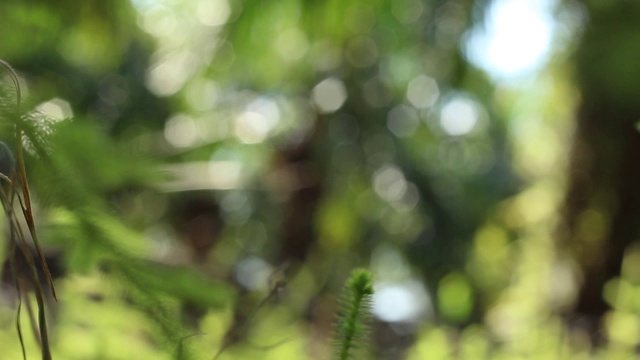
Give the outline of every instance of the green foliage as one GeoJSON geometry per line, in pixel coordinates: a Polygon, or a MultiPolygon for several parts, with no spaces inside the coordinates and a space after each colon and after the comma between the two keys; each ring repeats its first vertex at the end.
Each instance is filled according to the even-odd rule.
{"type": "MultiPolygon", "coordinates": [[[[129,303],[155,325],[154,335],[168,352],[182,346],[181,339],[189,334],[175,304],[188,303],[203,309],[226,307],[233,294],[226,285],[212,281],[193,269],[181,267],[173,267],[150,260],[148,243],[141,234],[116,213],[109,195],[128,187],[152,187],[158,177],[147,160],[135,155],[125,146],[117,144],[93,124],[74,120],[52,121],[31,108],[24,112],[19,107],[21,98],[18,75],[6,64],[2,63],[10,73],[16,89],[0,93],[0,112],[5,138],[16,145],[17,160],[13,156],[10,149],[2,142],[2,189],[0,199],[10,224],[11,234],[6,256],[10,262],[18,296],[16,330],[25,360],[29,351],[22,326],[23,318],[21,310],[26,309],[40,345],[43,359],[53,359],[53,352],[49,340],[45,296],[39,273],[45,275],[44,282],[53,290],[53,284],[44,255],[39,246],[26,178],[24,159],[26,155],[35,180],[32,185],[37,190],[39,211],[47,211],[48,219],[44,228],[46,241],[64,252],[65,269],[75,275],[94,275],[98,269],[112,281],[118,282],[129,303]],[[14,210],[14,203],[21,206],[28,229],[24,229],[14,210]],[[37,320],[31,308],[29,289],[34,289],[37,304],[37,320]],[[27,244],[26,231],[34,244],[27,244]]],[[[181,359],[191,358],[182,351],[181,359]]]]}
{"type": "MultiPolygon", "coordinates": [[[[604,296],[611,308],[599,329],[570,329],[557,313],[570,314],[581,280],[579,271],[552,239],[565,180],[562,170],[577,88],[565,64],[528,83],[524,97],[516,87],[491,84],[489,76],[466,62],[464,39],[487,3],[451,0],[343,1],[184,0],[59,2],[10,0],[0,3],[2,41],[0,50],[20,71],[0,80],[0,172],[12,178],[0,180],[6,223],[2,255],[27,284],[16,281],[19,314],[11,331],[4,327],[5,310],[0,307],[0,347],[9,359],[41,352],[44,358],[85,359],[209,359],[218,351],[219,359],[322,358],[330,350],[318,345],[304,353],[305,345],[324,343],[333,314],[324,306],[329,295],[322,281],[367,260],[404,302],[413,343],[401,351],[411,359],[486,359],[632,357],[640,337],[640,283],[633,265],[607,284],[604,296]],[[55,280],[61,295],[61,313],[45,314],[48,290],[53,288],[43,254],[64,270],[55,280]],[[68,103],[75,119],[49,119],[37,104],[68,103]],[[604,332],[610,343],[594,350],[587,335],[604,332]],[[445,125],[473,121],[468,133],[450,132],[445,125]],[[428,297],[435,308],[414,309],[428,297]],[[273,277],[282,271],[287,290],[273,277]],[[49,344],[47,321],[56,335],[49,344]]],[[[587,104],[605,100],[611,105],[635,108],[638,68],[633,60],[639,36],[633,11],[620,8],[627,16],[609,16],[604,5],[588,5],[590,26],[573,62],[587,104]]],[[[346,283],[334,332],[335,359],[357,358],[366,347],[372,281],[370,272],[356,269],[346,283]]],[[[609,215],[597,213],[577,222],[586,239],[617,230],[609,215]]],[[[386,344],[371,344],[381,358],[397,358],[377,351],[386,344]]],[[[598,252],[587,251],[585,257],[597,262],[598,252]]],[[[636,253],[628,263],[638,264],[636,253]]]]}
{"type": "Polygon", "coordinates": [[[15,111],[8,110],[0,116],[13,125],[14,140],[16,144],[17,161],[14,167],[12,152],[4,145],[4,163],[5,173],[2,177],[0,187],[0,201],[9,224],[8,259],[18,298],[16,328],[22,351],[23,356],[26,360],[25,346],[20,321],[23,297],[28,303],[27,284],[33,289],[37,306],[37,322],[35,321],[33,311],[27,302],[27,307],[33,329],[37,334],[43,360],[48,360],[52,359],[47,321],[45,299],[45,286],[40,282],[39,271],[44,275],[44,282],[49,289],[53,298],[57,299],[52,277],[37,236],[24,161],[22,138],[30,139],[29,133],[24,131],[27,117],[22,114],[21,107],[21,88],[17,73],[8,63],[0,59],[0,66],[7,73],[13,84],[14,95],[2,91],[0,103],[6,104],[15,101],[15,111]],[[16,197],[19,204],[27,231],[14,209],[16,197]],[[19,269],[18,263],[27,264],[19,269]],[[30,244],[27,235],[31,238],[30,244]]]}
{"type": "Polygon", "coordinates": [[[354,359],[359,350],[363,350],[366,346],[366,338],[369,333],[370,308],[372,297],[374,293],[372,275],[367,269],[357,269],[353,271],[348,279],[339,304],[340,308],[340,312],[334,330],[334,339],[335,347],[333,355],[334,359],[341,360],[354,359]]]}
{"type": "Polygon", "coordinates": [[[137,281],[151,292],[188,301],[192,304],[205,308],[219,308],[227,305],[232,299],[232,294],[227,286],[208,280],[201,274],[191,269],[181,268],[172,268],[151,263],[145,262],[134,263],[132,267],[136,272],[137,281]]]}

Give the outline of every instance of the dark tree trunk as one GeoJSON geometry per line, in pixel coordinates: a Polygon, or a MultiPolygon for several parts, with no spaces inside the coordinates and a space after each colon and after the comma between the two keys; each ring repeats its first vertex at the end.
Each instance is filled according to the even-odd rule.
{"type": "Polygon", "coordinates": [[[640,135],[635,125],[640,119],[640,66],[636,60],[640,54],[639,42],[640,38],[640,6],[622,2],[615,2],[610,5],[587,7],[589,20],[576,52],[576,73],[581,95],[571,156],[567,190],[559,233],[564,245],[574,253],[582,273],[582,282],[576,305],[576,313],[594,320],[599,319],[609,308],[603,297],[603,289],[606,282],[620,275],[624,252],[628,245],[638,240],[640,220],[640,135]]]}

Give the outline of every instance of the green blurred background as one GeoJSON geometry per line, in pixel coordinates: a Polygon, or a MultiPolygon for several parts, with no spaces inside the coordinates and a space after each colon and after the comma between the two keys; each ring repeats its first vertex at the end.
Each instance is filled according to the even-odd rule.
{"type": "MultiPolygon", "coordinates": [[[[640,340],[640,165],[640,134],[637,129],[640,113],[640,3],[620,0],[392,0],[157,0],[71,1],[5,0],[0,3],[0,56],[19,72],[26,110],[33,114],[35,134],[27,140],[27,170],[34,197],[39,233],[56,280],[60,302],[51,301],[50,326],[55,359],[210,359],[219,353],[218,359],[328,359],[331,351],[330,336],[342,284],[353,267],[369,267],[376,279],[369,359],[634,359],[640,340]]],[[[0,301],[0,347],[3,359],[22,358],[14,324],[16,296],[5,264],[0,301]]],[[[29,355],[37,359],[39,350],[33,336],[26,334],[29,355]]],[[[2,141],[15,144],[11,131],[4,131],[2,141]]]]}

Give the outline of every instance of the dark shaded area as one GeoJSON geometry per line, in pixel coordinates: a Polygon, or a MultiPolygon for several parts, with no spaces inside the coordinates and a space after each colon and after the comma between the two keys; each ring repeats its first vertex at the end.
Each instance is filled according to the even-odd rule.
{"type": "Polygon", "coordinates": [[[606,283],[621,274],[621,269],[626,247],[638,241],[640,213],[640,169],[637,165],[637,157],[640,152],[640,134],[636,128],[640,115],[637,99],[640,71],[633,58],[640,29],[636,20],[640,13],[640,8],[630,3],[620,3],[598,6],[587,6],[588,22],[576,52],[577,77],[582,97],[578,112],[569,175],[569,184],[564,210],[565,231],[562,236],[575,251],[582,270],[582,284],[575,311],[581,315],[586,315],[598,319],[612,306],[604,300],[602,293],[606,283]]]}

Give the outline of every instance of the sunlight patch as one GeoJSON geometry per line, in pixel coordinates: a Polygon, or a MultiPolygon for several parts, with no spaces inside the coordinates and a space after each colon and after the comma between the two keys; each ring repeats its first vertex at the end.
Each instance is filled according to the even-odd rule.
{"type": "Polygon", "coordinates": [[[472,32],[467,48],[467,52],[471,61],[498,77],[522,75],[537,69],[547,60],[551,48],[554,26],[551,13],[555,0],[548,0],[536,2],[523,0],[498,0],[490,7],[484,29],[477,28],[472,32]]]}

